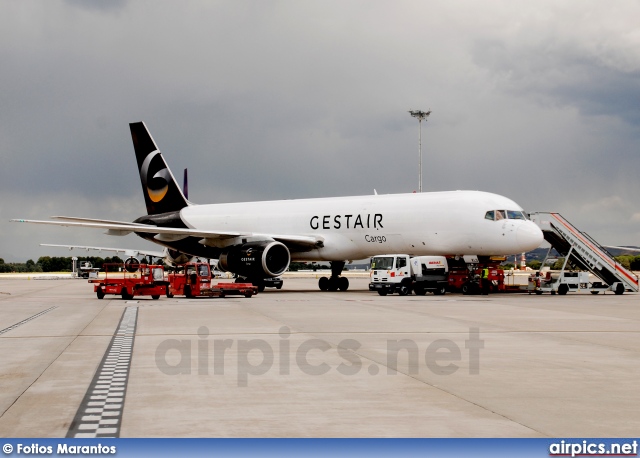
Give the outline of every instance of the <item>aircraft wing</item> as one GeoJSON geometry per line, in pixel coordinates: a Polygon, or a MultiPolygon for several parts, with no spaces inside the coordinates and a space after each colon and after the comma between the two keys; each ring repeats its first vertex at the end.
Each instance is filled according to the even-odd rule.
{"type": "Polygon", "coordinates": [[[629,251],[640,252],[640,248],[629,247],[621,246],[615,246],[603,245],[604,247],[609,248],[623,250],[629,251]]]}
{"type": "Polygon", "coordinates": [[[52,225],[68,227],[80,227],[102,229],[107,229],[110,235],[126,235],[133,232],[137,232],[157,234],[180,237],[181,236],[186,237],[191,236],[205,238],[229,238],[254,235],[250,233],[226,231],[222,232],[214,231],[203,231],[195,229],[158,227],[158,226],[135,223],[111,222],[112,221],[97,222],[94,220],[87,220],[80,218],[68,218],[72,221],[65,220],[61,221],[37,220],[11,219],[12,222],[52,225]]]}
{"type": "Polygon", "coordinates": [[[66,217],[55,217],[62,221],[13,219],[9,221],[14,222],[74,227],[106,229],[108,234],[121,236],[134,232],[156,234],[156,238],[160,240],[176,240],[187,237],[197,237],[206,241],[208,239],[213,241],[223,239],[242,237],[262,237],[279,241],[285,244],[293,251],[306,251],[323,246],[324,238],[320,236],[292,235],[282,234],[264,234],[248,232],[226,231],[210,231],[187,228],[173,228],[142,224],[66,217]]]}
{"type": "Polygon", "coordinates": [[[105,247],[83,246],[70,245],[52,244],[40,244],[40,246],[57,247],[68,248],[66,249],[73,250],[75,249],[88,251],[92,250],[101,252],[104,251],[118,253],[122,253],[128,257],[135,257],[140,255],[153,257],[164,258],[167,254],[163,251],[142,250],[136,249],[117,248],[105,247]]]}

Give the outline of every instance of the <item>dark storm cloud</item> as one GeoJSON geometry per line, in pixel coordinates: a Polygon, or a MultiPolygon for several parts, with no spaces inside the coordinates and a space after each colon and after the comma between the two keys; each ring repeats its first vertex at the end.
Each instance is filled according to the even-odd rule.
{"type": "Polygon", "coordinates": [[[122,9],[126,4],[128,0],[65,0],[66,3],[72,6],[89,10],[100,11],[116,11],[122,9]]]}
{"type": "Polygon", "coordinates": [[[640,69],[630,69],[620,68],[602,61],[599,55],[592,55],[585,51],[548,42],[538,43],[534,46],[520,46],[502,41],[489,40],[476,43],[473,53],[475,63],[479,66],[487,69],[496,75],[502,88],[518,96],[536,98],[543,103],[550,104],[576,106],[584,116],[612,116],[617,117],[634,126],[640,125],[640,69]]]}
{"type": "Polygon", "coordinates": [[[634,35],[637,4],[622,1],[615,8],[596,2],[463,2],[459,3],[358,1],[313,2],[83,1],[20,2],[0,0],[0,60],[4,63],[0,75],[0,216],[0,257],[22,259],[42,255],[39,242],[137,246],[139,239],[106,237],[99,231],[77,231],[6,223],[10,217],[43,219],[58,214],[132,221],[145,210],[127,123],[144,120],[177,178],[189,168],[191,200],[199,203],[313,197],[414,191],[417,187],[417,123],[406,110],[432,108],[433,114],[423,127],[424,185],[425,190],[480,189],[507,195],[528,209],[558,210],[588,231],[595,214],[605,215],[591,234],[609,244],[636,244],[640,238],[637,171],[638,80],[639,62],[634,35]]]}

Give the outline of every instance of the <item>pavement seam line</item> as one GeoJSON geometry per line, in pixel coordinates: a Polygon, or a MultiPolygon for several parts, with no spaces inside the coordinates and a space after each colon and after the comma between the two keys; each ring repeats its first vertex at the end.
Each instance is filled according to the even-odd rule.
{"type": "Polygon", "coordinates": [[[71,340],[67,345],[55,358],[42,372],[38,377],[30,383],[28,387],[23,390],[4,411],[0,414],[0,418],[10,409],[15,405],[15,404],[34,384],[38,382],[42,376],[60,357],[77,339],[82,333],[90,324],[94,322],[97,317],[109,304],[104,304],[100,310],[86,326],[75,336],[71,340]]]}
{"type": "Polygon", "coordinates": [[[21,321],[1,330],[0,331],[0,335],[1,335],[12,330],[17,328],[18,327],[47,313],[59,307],[57,306],[53,306],[48,309],[42,311],[36,314],[21,321]]]}

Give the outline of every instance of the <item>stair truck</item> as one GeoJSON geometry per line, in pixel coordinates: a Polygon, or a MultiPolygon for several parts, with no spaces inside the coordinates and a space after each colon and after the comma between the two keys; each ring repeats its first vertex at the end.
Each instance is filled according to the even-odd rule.
{"type": "Polygon", "coordinates": [[[447,275],[448,271],[447,259],[443,256],[426,256],[412,257],[402,254],[377,255],[371,259],[369,291],[376,291],[382,296],[396,292],[400,295],[408,295],[413,291],[417,295],[423,295],[427,292],[432,292],[437,295],[446,294],[448,283],[447,275]]]}
{"type": "Polygon", "coordinates": [[[622,294],[626,291],[639,292],[639,279],[637,275],[625,268],[601,245],[586,233],[581,231],[560,214],[553,212],[537,212],[531,214],[531,220],[539,226],[543,233],[545,240],[551,245],[542,265],[550,259],[551,247],[555,249],[565,260],[560,272],[551,274],[545,272],[543,276],[533,277],[532,282],[533,289],[537,295],[547,292],[563,295],[571,291],[579,291],[586,290],[594,294],[602,292],[611,291],[618,295],[622,294]],[[598,281],[591,281],[588,272],[597,277],[598,281]],[[574,268],[578,271],[566,271],[567,267],[574,268]]]}

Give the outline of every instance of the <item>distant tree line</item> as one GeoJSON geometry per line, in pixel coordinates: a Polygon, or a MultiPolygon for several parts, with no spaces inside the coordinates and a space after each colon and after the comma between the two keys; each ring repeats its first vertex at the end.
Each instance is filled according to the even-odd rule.
{"type": "MultiPolygon", "coordinates": [[[[53,257],[45,256],[38,258],[37,263],[30,259],[23,263],[5,263],[4,259],[0,258],[0,273],[19,272],[19,273],[28,272],[72,272],[72,257],[53,257]]],[[[121,263],[124,261],[117,256],[104,258],[98,257],[78,257],[79,261],[83,262],[90,261],[94,267],[102,269],[105,263],[121,263]]]]}
{"type": "MultiPolygon", "coordinates": [[[[0,273],[5,273],[16,272],[20,273],[37,272],[72,272],[72,257],[53,257],[45,256],[40,258],[35,262],[30,259],[23,263],[5,263],[4,259],[0,257],[0,273]]],[[[634,271],[640,271],[640,255],[622,255],[614,257],[624,268],[634,271]]],[[[124,261],[117,256],[103,258],[102,257],[78,257],[79,261],[83,262],[90,261],[94,267],[102,269],[105,263],[123,263],[124,261]]],[[[289,271],[295,271],[303,269],[310,269],[314,270],[327,268],[327,266],[314,263],[294,262],[290,262],[289,271]]],[[[527,266],[534,270],[539,270],[541,266],[541,260],[531,260],[527,262],[527,266]]],[[[559,258],[550,268],[556,270],[561,269],[564,262],[564,258],[559,258]]],[[[506,269],[513,267],[513,264],[504,264],[502,267],[506,269]]]]}
{"type": "Polygon", "coordinates": [[[614,257],[621,265],[627,269],[635,271],[640,271],[640,255],[622,255],[614,257]]]}
{"type": "Polygon", "coordinates": [[[30,259],[25,263],[5,263],[4,259],[0,257],[0,273],[23,272],[42,272],[41,266],[37,265],[34,261],[30,259]]]}

